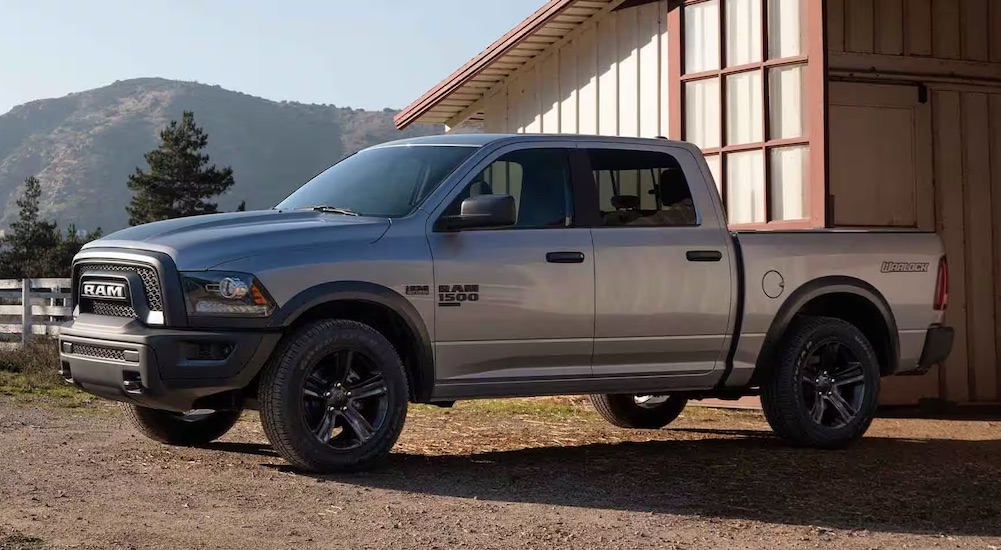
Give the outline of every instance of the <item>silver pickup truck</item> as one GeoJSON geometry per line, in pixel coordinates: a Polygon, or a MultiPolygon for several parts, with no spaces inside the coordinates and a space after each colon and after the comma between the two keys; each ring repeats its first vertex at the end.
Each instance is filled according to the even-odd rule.
{"type": "Polygon", "coordinates": [[[449,405],[461,399],[588,393],[601,416],[619,427],[657,429],[675,420],[690,399],[761,396],[765,415],[777,434],[794,445],[836,449],[863,436],[876,411],[881,376],[922,374],[949,354],[953,331],[941,325],[947,298],[947,266],[938,236],[919,232],[837,231],[731,232],[708,166],[696,147],[667,140],[571,136],[449,135],[392,142],[360,151],[318,175],[270,211],[222,214],[165,221],[122,230],[87,245],[73,262],[75,317],[59,334],[63,377],[87,392],[124,402],[127,417],[148,437],[170,444],[202,445],[225,434],[245,408],[259,409],[266,434],[279,454],[299,468],[321,472],[366,468],[389,453],[403,428],[409,402],[449,405]]]}

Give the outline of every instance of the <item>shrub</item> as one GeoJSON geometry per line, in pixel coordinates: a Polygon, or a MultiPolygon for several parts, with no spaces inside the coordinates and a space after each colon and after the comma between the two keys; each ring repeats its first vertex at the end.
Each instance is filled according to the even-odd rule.
{"type": "Polygon", "coordinates": [[[66,386],[58,374],[59,366],[59,354],[56,340],[48,338],[37,338],[24,347],[12,345],[0,349],[0,393],[17,393],[22,392],[31,393],[66,386]]]}

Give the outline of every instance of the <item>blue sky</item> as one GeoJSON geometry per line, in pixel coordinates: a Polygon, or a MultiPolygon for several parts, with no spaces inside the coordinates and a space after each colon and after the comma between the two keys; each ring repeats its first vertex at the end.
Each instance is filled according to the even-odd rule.
{"type": "Polygon", "coordinates": [[[131,78],[152,76],[201,82],[272,99],[376,109],[403,107],[541,6],[545,0],[145,0],[3,0],[0,9],[0,114],[33,99],[57,97],[131,78]]]}

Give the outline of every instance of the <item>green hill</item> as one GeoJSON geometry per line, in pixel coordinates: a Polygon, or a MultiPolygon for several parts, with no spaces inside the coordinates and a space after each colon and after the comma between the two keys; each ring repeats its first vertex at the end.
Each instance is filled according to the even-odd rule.
{"type": "Polygon", "coordinates": [[[426,126],[398,132],[391,123],[396,110],[368,111],[333,106],[271,101],[215,86],[153,78],[124,81],[55,99],[38,100],[15,108],[0,117],[0,197],[5,205],[0,214],[0,224],[5,228],[15,214],[14,195],[26,176],[36,175],[43,184],[43,214],[59,221],[61,228],[73,222],[81,229],[103,228],[107,232],[127,225],[125,207],[131,196],[125,181],[138,165],[146,169],[143,154],[157,145],[159,130],[172,119],[179,119],[184,110],[194,110],[196,121],[208,134],[211,163],[233,167],[237,185],[219,200],[221,210],[232,210],[244,199],[249,209],[272,207],[310,177],[350,153],[369,145],[403,137],[441,132],[443,128],[426,126]]]}

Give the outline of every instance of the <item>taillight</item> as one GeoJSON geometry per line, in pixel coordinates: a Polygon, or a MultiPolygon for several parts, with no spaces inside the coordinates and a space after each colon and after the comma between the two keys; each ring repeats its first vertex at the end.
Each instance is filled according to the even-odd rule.
{"type": "Polygon", "coordinates": [[[948,288],[949,284],[948,277],[948,265],[946,257],[944,255],[939,261],[934,301],[934,309],[937,311],[943,311],[947,308],[948,300],[948,288]]]}

